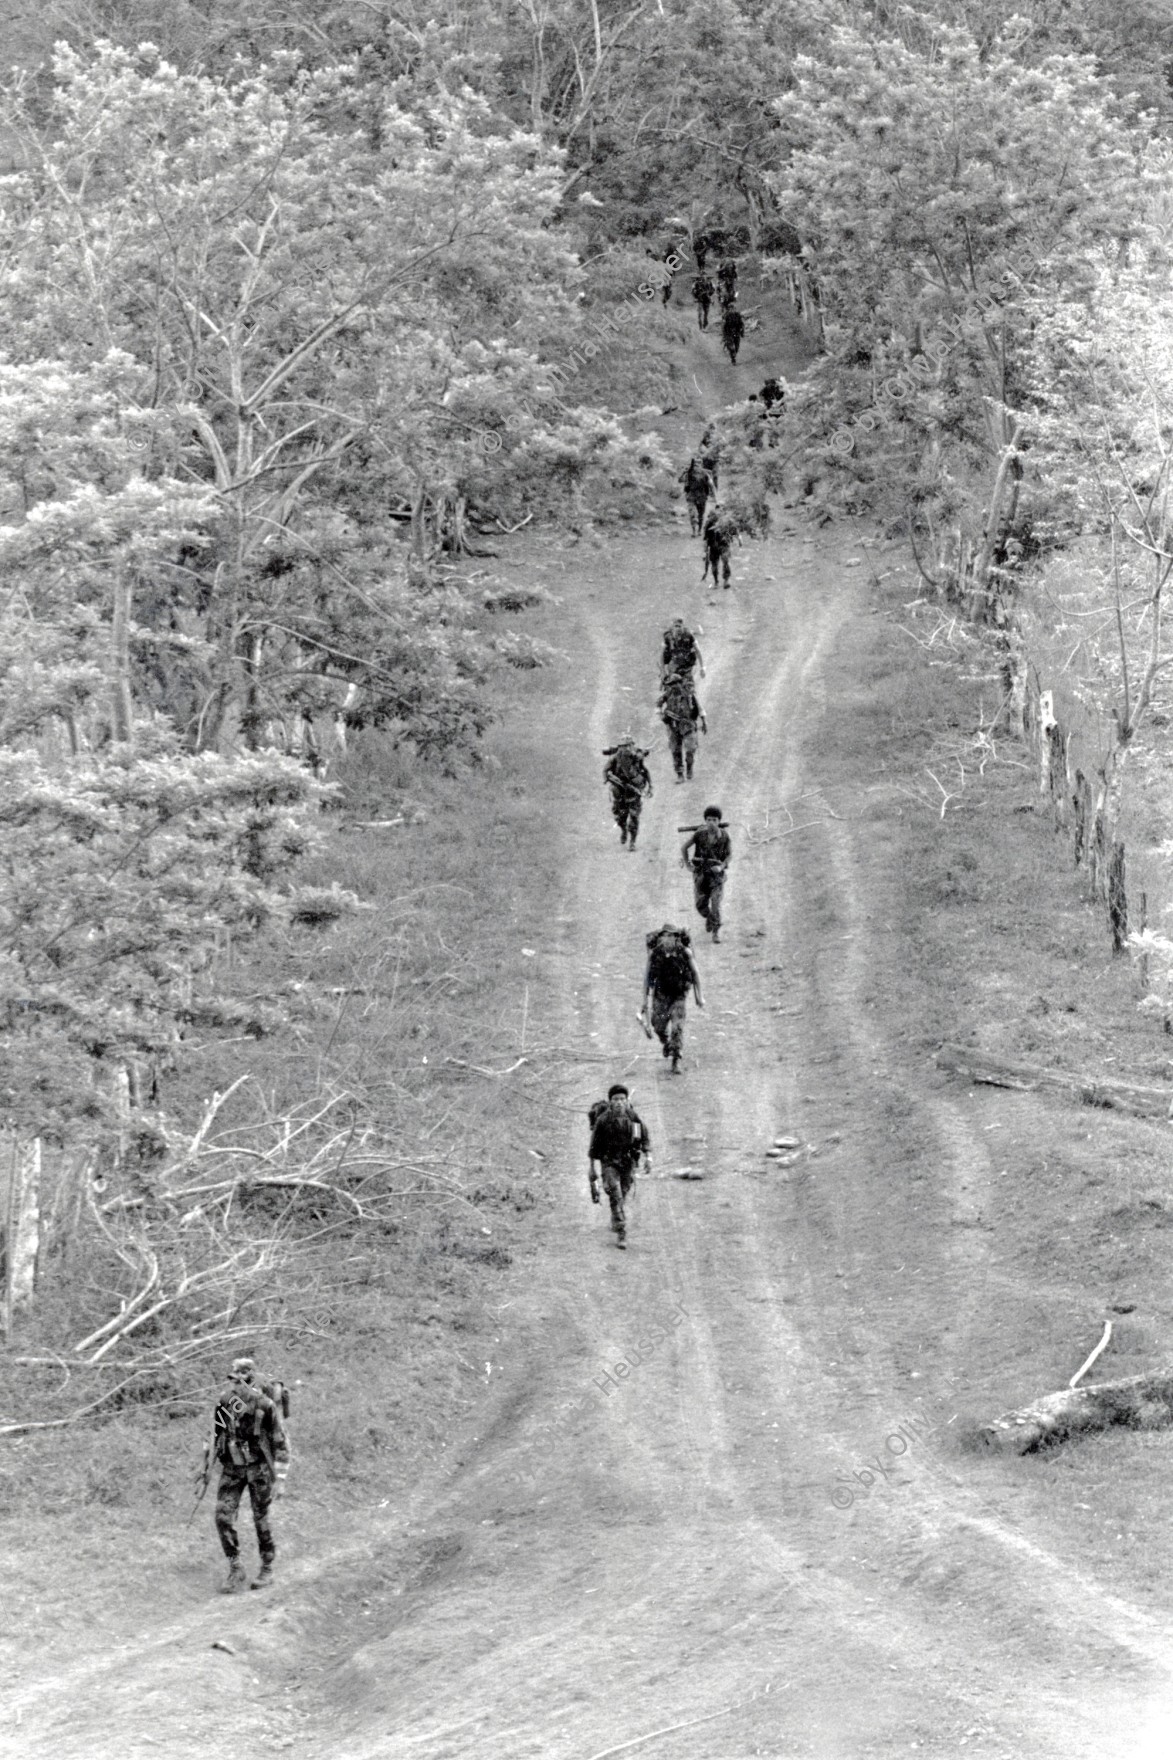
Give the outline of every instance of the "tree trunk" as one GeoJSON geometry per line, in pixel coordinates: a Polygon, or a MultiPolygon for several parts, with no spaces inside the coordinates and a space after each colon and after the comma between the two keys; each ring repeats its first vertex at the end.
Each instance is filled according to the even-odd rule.
{"type": "Polygon", "coordinates": [[[1039,743],[1039,792],[1044,795],[1049,793],[1052,787],[1051,768],[1051,748],[1050,735],[1055,723],[1052,691],[1040,691],[1037,724],[1037,731],[1039,743]]]}
{"type": "Polygon", "coordinates": [[[1068,820],[1070,791],[1068,759],[1070,735],[1057,720],[1053,720],[1048,732],[1049,751],[1048,760],[1049,779],[1056,830],[1065,828],[1068,820]]]}
{"type": "Polygon", "coordinates": [[[1173,1367],[1116,1381],[1063,1390],[1046,1396],[1027,1407],[1004,1414],[980,1426],[973,1435],[977,1444],[989,1450],[1020,1455],[1037,1449],[1043,1444],[1060,1442],[1076,1434],[1100,1431],[1118,1425],[1149,1430],[1173,1424],[1173,1367]]]}
{"type": "Polygon", "coordinates": [[[1113,939],[1113,950],[1116,954],[1125,950],[1128,934],[1128,918],[1126,884],[1125,846],[1122,840],[1113,842],[1108,865],[1108,910],[1113,939]]]}
{"type": "Polygon", "coordinates": [[[1076,869],[1089,857],[1093,814],[1093,800],[1090,782],[1081,770],[1076,770],[1073,802],[1075,818],[1074,862],[1076,869]]]}
{"type": "Polygon", "coordinates": [[[10,1136],[11,1150],[9,1162],[5,1211],[4,1246],[5,1270],[3,1316],[5,1338],[11,1339],[15,1316],[32,1308],[40,1232],[41,1143],[39,1137],[21,1146],[14,1131],[10,1136]]]}
{"type": "Polygon", "coordinates": [[[111,644],[111,715],[113,740],[129,744],[133,737],[133,714],[130,681],[129,646],[129,628],[131,608],[131,583],[129,569],[124,567],[115,573],[111,644]]]}
{"type": "Polygon", "coordinates": [[[1024,1090],[1049,1089],[1086,1104],[1118,1110],[1135,1115],[1167,1119],[1173,1116],[1173,1087],[1154,1087],[1132,1084],[1108,1078],[1088,1076],[993,1056],[976,1048],[945,1043],[936,1054],[937,1064],[977,1083],[1024,1090]]]}

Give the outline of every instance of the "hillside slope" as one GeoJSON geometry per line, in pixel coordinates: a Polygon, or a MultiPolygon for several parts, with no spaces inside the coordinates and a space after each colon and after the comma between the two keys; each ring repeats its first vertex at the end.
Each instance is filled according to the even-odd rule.
{"type": "MultiPolygon", "coordinates": [[[[965,775],[948,812],[925,779],[937,731],[966,712],[953,674],[931,669],[899,626],[913,591],[894,550],[863,531],[811,532],[781,510],[775,535],[736,554],[734,590],[707,593],[686,527],[601,548],[518,543],[510,567],[559,595],[548,627],[571,657],[557,685],[521,686],[507,745],[538,808],[516,849],[514,925],[530,967],[528,1065],[502,1080],[518,1087],[516,1157],[543,1156],[547,1220],[525,1264],[503,1279],[480,1403],[401,1506],[319,1518],[315,1548],[291,1563],[274,1598],[208,1603],[109,1649],[96,1631],[68,1671],[29,1669],[0,1738],[0,1752],[32,1760],[160,1753],[220,1760],[248,1745],[321,1759],[597,1760],[627,1750],[690,1760],[752,1755],[1086,1757],[1158,1755],[1173,1712],[1171,1601],[1160,1543],[1122,1548],[1124,1511],[1136,1491],[1139,1531],[1158,1514],[1164,1438],[1107,1438],[1042,1462],[974,1462],[952,1440],[967,1416],[1060,1383],[1079,1363],[1093,1315],[1126,1294],[1135,1313],[1112,1372],[1142,1365],[1169,1334],[1158,1269],[1116,1219],[1125,1250],[1081,1271],[1080,1252],[1098,1225],[1047,1167],[1130,1168],[1151,1184],[1166,1154],[1161,1128],[949,1083],[932,1066],[932,1044],[1007,1003],[1024,948],[999,937],[1063,910],[1063,876],[1021,879],[1038,841],[1028,777],[1015,767],[965,775]],[[689,1011],[683,1074],[673,1079],[636,1024],[645,931],[668,919],[696,923],[677,833],[713,800],[725,810],[736,843],[721,946],[696,937],[707,1006],[689,1011]],[[585,1107],[621,1075],[653,1132],[656,1176],[638,1182],[628,1252],[620,1255],[585,1190],[585,1107]],[[709,725],[692,785],[675,787],[653,711],[660,630],[678,612],[701,631],[709,725]],[[599,781],[602,748],[628,724],[652,746],[656,792],[634,857],[620,848],[599,781]],[[778,1134],[801,1143],[789,1166],[764,1158],[778,1134]],[[650,1321],[669,1336],[644,1349],[650,1321]]],[[[702,405],[745,394],[778,359],[777,332],[760,334],[732,373],[710,335],[689,344],[698,402],[678,415],[671,439],[686,456],[702,405]]],[[[1125,1009],[1126,987],[1079,934],[1079,904],[1057,929],[1052,966],[1028,981],[1125,1009]]],[[[456,1092],[472,1108],[481,1089],[473,1076],[456,1092]]]]}

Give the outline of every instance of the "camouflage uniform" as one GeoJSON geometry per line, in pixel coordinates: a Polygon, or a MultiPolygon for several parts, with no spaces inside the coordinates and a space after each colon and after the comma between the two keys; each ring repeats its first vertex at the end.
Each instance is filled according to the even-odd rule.
{"type": "Polygon", "coordinates": [[[220,1470],[215,1509],[216,1528],[231,1570],[226,1587],[230,1592],[245,1585],[236,1520],[243,1493],[248,1490],[257,1538],[261,1569],[253,1588],[269,1583],[276,1550],[270,1522],[270,1510],[276,1486],[284,1480],[289,1458],[289,1445],[278,1404],[253,1382],[251,1362],[239,1359],[216,1405],[211,1453],[220,1470]]]}
{"type": "Polygon", "coordinates": [[[670,674],[665,677],[664,688],[657,702],[667,732],[675,774],[678,782],[692,777],[697,745],[697,727],[708,730],[703,713],[689,680],[670,674]]]}
{"type": "Polygon", "coordinates": [[[671,1059],[672,1072],[676,1072],[682,1052],[687,992],[691,986],[698,1006],[702,1004],[699,977],[691,951],[687,931],[666,926],[648,937],[648,956],[644,980],[644,1007],[647,1011],[652,1030],[660,1040],[664,1057],[671,1059]],[[674,941],[683,959],[665,959],[661,950],[664,945],[671,946],[674,941]]]}
{"type": "Polygon", "coordinates": [[[704,919],[708,930],[717,940],[721,923],[721,904],[727,868],[731,855],[731,840],[717,818],[706,815],[706,822],[683,845],[683,858],[692,868],[696,909],[704,919]]]}
{"type": "Polygon", "coordinates": [[[601,1103],[592,1112],[589,1160],[599,1166],[602,1184],[609,1201],[612,1231],[617,1235],[619,1245],[626,1245],[626,1201],[632,1189],[638,1160],[642,1154],[650,1168],[651,1142],[647,1128],[628,1100],[625,1088],[612,1091],[605,1106],[601,1103]],[[622,1113],[617,1122],[611,1106],[620,1091],[623,1097],[622,1113]]]}
{"type": "Polygon", "coordinates": [[[650,999],[650,1021],[654,1032],[661,1042],[663,1056],[678,1060],[682,1053],[684,1024],[686,1016],[686,996],[670,999],[653,988],[650,999]]]}
{"type": "Polygon", "coordinates": [[[621,831],[621,843],[635,851],[644,795],[651,797],[653,791],[651,778],[642,755],[631,741],[625,739],[611,756],[602,778],[610,789],[613,816],[621,831]]]}

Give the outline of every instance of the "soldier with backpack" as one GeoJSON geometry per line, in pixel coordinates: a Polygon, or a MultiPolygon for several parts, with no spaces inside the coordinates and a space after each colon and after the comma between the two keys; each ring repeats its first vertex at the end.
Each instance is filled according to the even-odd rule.
{"type": "Polygon", "coordinates": [[[708,330],[710,308],[716,289],[711,278],[702,272],[695,277],[692,286],[692,294],[697,306],[698,325],[701,330],[708,330]]]}
{"type": "Polygon", "coordinates": [[[736,516],[730,509],[715,504],[706,519],[702,535],[705,553],[705,562],[702,574],[702,584],[711,571],[713,588],[717,587],[719,571],[723,573],[723,587],[729,589],[731,582],[730,555],[734,538],[740,543],[740,533],[736,516]]]}
{"type": "Polygon", "coordinates": [[[735,305],[731,304],[725,308],[722,319],[722,345],[728,355],[732,365],[736,365],[738,354],[745,331],[745,320],[735,305]]]}
{"type": "Polygon", "coordinates": [[[617,1235],[617,1247],[626,1248],[626,1202],[630,1195],[639,1159],[643,1157],[646,1171],[650,1172],[652,1163],[650,1134],[630,1102],[629,1091],[624,1084],[613,1084],[606,1100],[593,1103],[589,1113],[591,1133],[588,1155],[588,1173],[592,1202],[600,1203],[600,1180],[610,1203],[612,1231],[617,1235]]]}
{"type": "Polygon", "coordinates": [[[657,705],[667,732],[677,782],[691,779],[697,746],[697,727],[707,734],[707,722],[695,693],[690,677],[682,677],[675,671],[665,671],[657,705]]]}
{"type": "Polygon", "coordinates": [[[678,479],[683,486],[685,498],[689,513],[691,535],[695,537],[701,532],[706,506],[711,497],[715,501],[717,490],[715,474],[711,473],[706,464],[693,457],[678,479]]]}
{"type": "Polygon", "coordinates": [[[682,1053],[687,994],[691,987],[698,1008],[703,1006],[699,976],[691,948],[689,930],[667,924],[647,936],[648,955],[644,979],[642,1004],[638,1016],[648,1038],[654,1033],[660,1039],[663,1055],[671,1059],[671,1072],[677,1074],[682,1053]]]}
{"type": "Polygon", "coordinates": [[[220,1474],[215,1510],[215,1521],[221,1544],[230,1566],[224,1593],[237,1593],[247,1585],[247,1574],[241,1562],[236,1517],[245,1489],[249,1494],[260,1554],[260,1570],[250,1587],[261,1590],[271,1584],[276,1551],[270,1523],[270,1509],[273,1499],[283,1494],[290,1453],[284,1422],[289,1410],[289,1392],[278,1382],[258,1383],[253,1358],[236,1358],[215,1409],[212,1439],[205,1446],[204,1485],[214,1464],[219,1464],[220,1474]]]}
{"type": "Polygon", "coordinates": [[[705,809],[703,826],[681,828],[692,832],[682,847],[682,864],[692,870],[696,908],[702,916],[715,943],[719,941],[721,918],[720,909],[727,870],[731,855],[731,841],[719,807],[711,806],[705,809]]]}
{"type": "Polygon", "coordinates": [[[687,679],[694,669],[698,667],[701,678],[705,676],[703,659],[694,634],[685,624],[682,618],[676,617],[664,633],[661,659],[662,681],[670,672],[687,679]]]}
{"type": "Polygon", "coordinates": [[[645,763],[647,751],[637,747],[630,734],[624,734],[615,747],[603,751],[608,760],[602,778],[611,790],[612,813],[621,830],[621,843],[634,853],[644,796],[652,798],[653,784],[645,763]]]}

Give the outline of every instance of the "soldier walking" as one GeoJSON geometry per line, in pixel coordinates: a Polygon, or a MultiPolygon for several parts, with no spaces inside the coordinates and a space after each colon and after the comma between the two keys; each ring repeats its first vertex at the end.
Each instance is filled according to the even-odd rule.
{"type": "Polygon", "coordinates": [[[214,1519],[223,1550],[229,1562],[229,1575],[222,1591],[235,1594],[245,1588],[248,1576],[241,1561],[236,1519],[244,1492],[248,1490],[258,1542],[260,1570],[250,1586],[258,1591],[271,1584],[276,1550],[270,1522],[271,1501],[283,1495],[290,1453],[283,1421],[289,1398],[281,1388],[276,1399],[256,1379],[253,1358],[236,1358],[215,1409],[212,1439],[205,1446],[204,1485],[214,1464],[220,1469],[214,1519]]]}
{"type": "Polygon", "coordinates": [[[705,670],[702,656],[694,634],[685,624],[682,618],[676,617],[664,633],[661,660],[662,673],[665,677],[670,673],[675,673],[682,678],[688,678],[694,668],[699,668],[700,676],[704,678],[705,670]]]}
{"type": "Polygon", "coordinates": [[[663,1055],[671,1060],[671,1072],[677,1074],[682,1053],[687,994],[691,987],[698,1008],[703,1006],[699,976],[691,948],[689,931],[666,923],[661,929],[647,935],[648,956],[645,971],[641,1008],[638,1015],[648,1037],[654,1033],[660,1039],[663,1055]]]}
{"type": "Polygon", "coordinates": [[[706,506],[710,498],[715,500],[717,492],[716,479],[705,463],[693,457],[678,480],[683,486],[685,499],[689,512],[691,536],[698,536],[702,530],[706,506]]]}
{"type": "Polygon", "coordinates": [[[712,572],[712,587],[717,587],[719,571],[723,572],[722,587],[729,589],[731,582],[730,554],[734,538],[740,538],[736,517],[730,510],[714,505],[707,516],[702,533],[705,555],[705,562],[702,574],[702,583],[712,572]]]}
{"type": "Polygon", "coordinates": [[[690,679],[673,671],[664,673],[661,692],[656,704],[667,732],[677,782],[691,779],[697,746],[697,727],[707,734],[707,723],[690,679]]]}
{"type": "Polygon", "coordinates": [[[737,297],[737,287],[738,273],[736,263],[727,257],[720,265],[718,271],[718,281],[720,293],[720,301],[723,309],[727,308],[737,297]]]}
{"type": "Polygon", "coordinates": [[[652,1158],[650,1134],[630,1102],[629,1091],[624,1084],[614,1084],[608,1091],[607,1102],[596,1102],[590,1109],[589,1179],[592,1201],[600,1203],[600,1178],[609,1200],[612,1230],[617,1236],[617,1247],[626,1248],[626,1204],[631,1194],[637,1167],[642,1155],[646,1172],[651,1172],[652,1158]]]}
{"type": "Polygon", "coordinates": [[[615,747],[604,753],[609,759],[602,777],[611,790],[612,813],[621,831],[621,843],[634,853],[639,826],[643,797],[651,798],[653,793],[652,780],[645,764],[646,751],[637,747],[630,734],[624,734],[615,747]]]}
{"type": "Polygon", "coordinates": [[[731,364],[735,366],[745,329],[744,318],[735,305],[731,304],[725,308],[722,320],[722,345],[730,358],[731,364]]]}
{"type": "Polygon", "coordinates": [[[731,842],[719,806],[710,806],[705,809],[703,825],[691,829],[691,834],[682,847],[682,862],[693,874],[695,904],[716,944],[720,937],[722,895],[731,854],[731,842]]]}
{"type": "Polygon", "coordinates": [[[716,290],[712,279],[702,272],[695,277],[692,286],[692,294],[697,306],[698,326],[701,330],[707,330],[709,326],[709,312],[716,290]]]}

